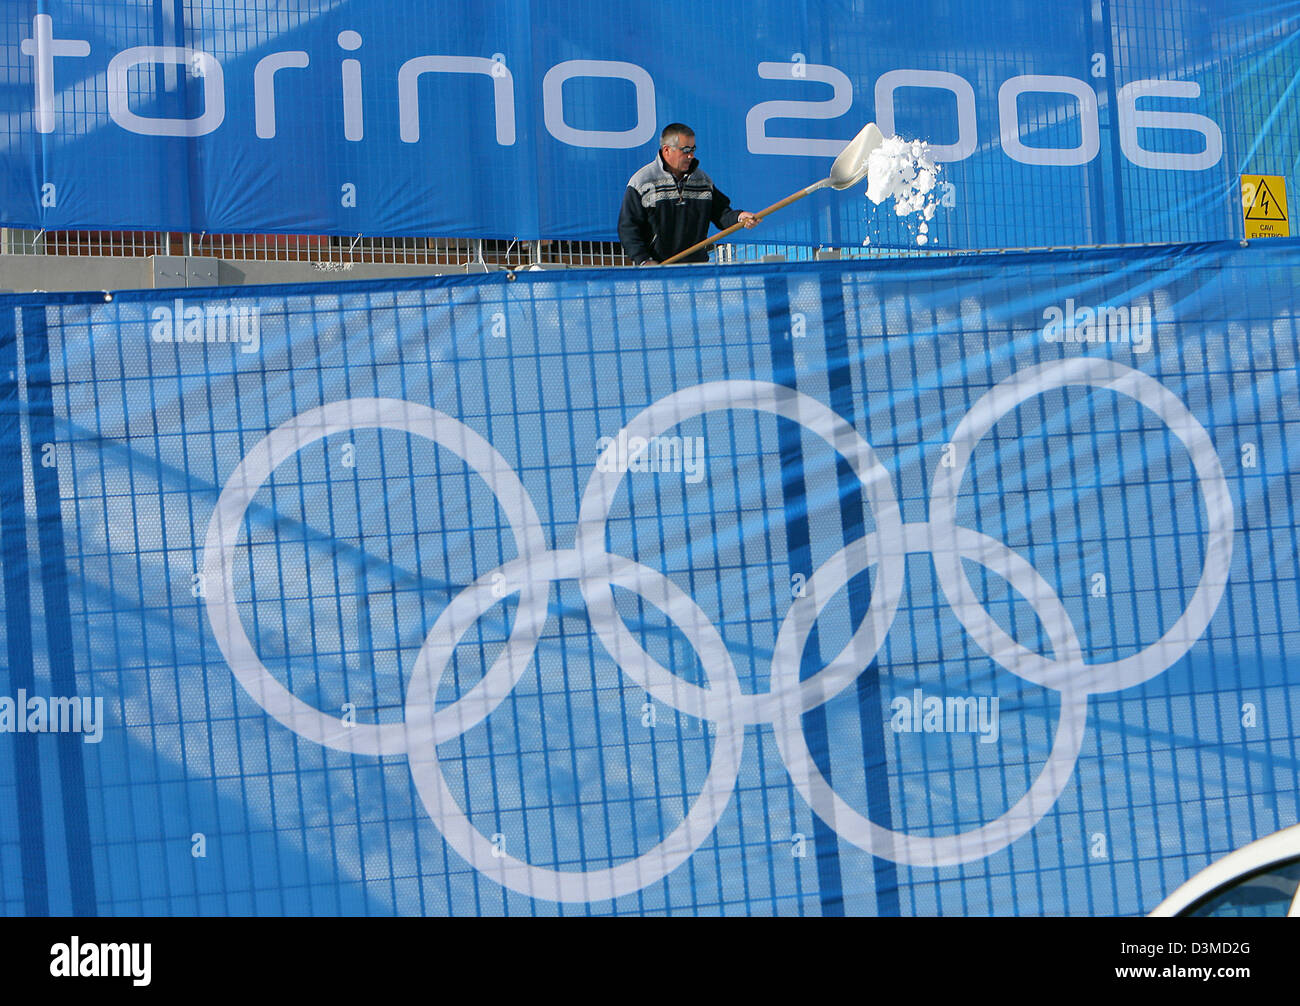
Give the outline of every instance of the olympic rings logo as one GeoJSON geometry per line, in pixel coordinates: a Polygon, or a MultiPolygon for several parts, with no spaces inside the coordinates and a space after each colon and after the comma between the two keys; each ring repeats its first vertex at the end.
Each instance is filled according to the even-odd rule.
{"type": "Polygon", "coordinates": [[[737,782],[747,726],[769,724],[794,786],[815,813],[846,841],[877,856],[912,866],[937,867],[986,858],[1026,834],[1054,806],[1078,763],[1090,694],[1124,689],[1152,679],[1181,659],[1205,631],[1225,591],[1233,548],[1234,510],[1224,472],[1208,433],[1173,392],[1138,370],[1104,359],[1079,358],[1027,367],[995,386],[974,404],[952,435],[955,464],[938,467],[931,486],[928,522],[904,523],[889,474],[859,432],[821,402],[787,387],[758,381],[726,380],[689,387],[654,402],[625,426],[626,437],[653,437],[693,417],[720,410],[755,410],[796,422],[829,444],[852,468],[872,509],[876,530],[840,550],[810,576],[804,598],[793,601],[778,631],[767,693],[744,693],[723,637],[695,601],[663,573],[606,550],[606,525],[623,475],[616,465],[598,464],[583,493],[573,548],[549,550],[535,507],[513,469],[485,439],[457,420],[423,405],[393,399],[365,398],[335,402],[301,413],[270,432],[235,467],[219,497],[207,530],[204,557],[207,614],[220,649],[243,688],[269,715],[307,740],[356,755],[405,755],[424,808],[444,838],[471,865],[506,888],[537,898],[566,902],[604,901],[637,891],[667,876],[692,855],[720,822],[737,782]],[[316,439],[356,429],[386,429],[428,439],[458,455],[492,489],[512,530],[519,557],[477,578],[449,603],[426,636],[407,686],[402,723],[348,724],[299,700],[266,669],[243,628],[234,594],[234,564],[247,507],[277,467],[316,439]],[[1127,396],[1159,416],[1188,451],[1206,509],[1207,540],[1200,580],[1182,615],[1161,638],[1133,656],[1105,663],[1087,663],[1079,637],[1059,596],[1025,558],[1001,542],[956,523],[958,492],[975,446],[1003,416],[1032,397],[1066,386],[1092,386],[1127,396]],[[582,872],[550,870],[506,855],[473,826],[446,783],[435,748],[481,723],[510,693],[532,660],[547,617],[551,582],[572,579],[580,586],[594,632],[625,674],[658,702],[713,724],[712,761],[700,793],[682,821],[653,849],[627,862],[582,872]],[[1049,758],[1024,796],[996,820],[965,832],[933,838],[882,828],[845,803],[819,771],[802,733],[801,715],[838,695],[868,667],[891,627],[902,593],[906,557],[913,552],[931,555],[942,591],[964,629],[995,663],[1026,680],[1061,693],[1061,712],[1049,758]],[[513,626],[497,659],[476,686],[449,706],[435,707],[439,682],[462,636],[500,600],[503,577],[507,592],[520,594],[513,626]],[[709,687],[691,684],[657,662],[640,644],[615,610],[614,586],[636,593],[667,616],[685,635],[699,656],[709,687]],[[869,610],[843,650],[808,680],[799,681],[802,650],[822,609],[852,578],[872,566],[878,567],[869,610]],[[1033,607],[1054,655],[1049,659],[1012,639],[979,602],[962,562],[974,560],[1001,578],[1033,607]]]}

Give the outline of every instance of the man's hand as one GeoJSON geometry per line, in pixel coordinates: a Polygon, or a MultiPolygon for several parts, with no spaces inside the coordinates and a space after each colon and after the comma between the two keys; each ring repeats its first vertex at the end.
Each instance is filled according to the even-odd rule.
{"type": "Polygon", "coordinates": [[[738,222],[748,229],[752,229],[759,223],[761,218],[753,213],[745,211],[740,213],[738,217],[738,222]]]}

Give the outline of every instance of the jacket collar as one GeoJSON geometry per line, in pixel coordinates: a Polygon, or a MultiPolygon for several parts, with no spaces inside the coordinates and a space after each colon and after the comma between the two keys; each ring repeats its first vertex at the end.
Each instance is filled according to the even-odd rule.
{"type": "MultiPolygon", "coordinates": [[[[656,156],[659,166],[662,171],[676,181],[676,177],[663,160],[661,151],[656,153],[656,156]]],[[[683,180],[691,176],[699,166],[699,162],[698,158],[693,157],[688,168],[683,176],[683,180]]]]}

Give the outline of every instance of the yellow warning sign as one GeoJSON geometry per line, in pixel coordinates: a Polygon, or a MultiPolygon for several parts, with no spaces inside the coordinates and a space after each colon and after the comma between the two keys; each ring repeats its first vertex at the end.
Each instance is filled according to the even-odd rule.
{"type": "Polygon", "coordinates": [[[1285,180],[1283,176],[1255,175],[1241,175],[1241,190],[1246,238],[1271,237],[1289,237],[1289,219],[1285,180]]]}

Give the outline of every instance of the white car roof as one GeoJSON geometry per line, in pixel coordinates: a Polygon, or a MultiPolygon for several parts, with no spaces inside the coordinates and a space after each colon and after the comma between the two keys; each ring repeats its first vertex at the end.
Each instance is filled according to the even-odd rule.
{"type": "MultiPolygon", "coordinates": [[[[1150,913],[1150,917],[1168,917],[1177,915],[1202,899],[1236,880],[1276,864],[1300,857],[1300,823],[1257,840],[1214,862],[1188,880],[1167,897],[1150,913]]],[[[1298,886],[1288,912],[1290,917],[1300,917],[1300,886],[1298,886]]]]}

